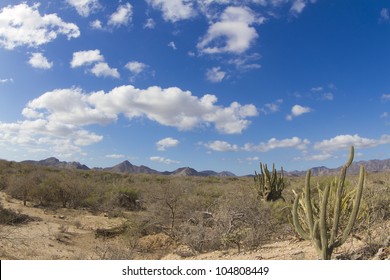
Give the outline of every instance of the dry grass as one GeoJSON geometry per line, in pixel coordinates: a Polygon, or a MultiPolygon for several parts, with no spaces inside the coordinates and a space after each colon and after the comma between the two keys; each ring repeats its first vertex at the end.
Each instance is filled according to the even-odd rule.
{"type": "MultiPolygon", "coordinates": [[[[86,172],[53,170],[10,165],[0,162],[0,174],[5,186],[0,196],[2,205],[0,217],[12,222],[4,222],[0,229],[0,236],[3,242],[0,251],[0,258],[31,259],[158,259],[163,258],[220,259],[315,259],[316,255],[309,242],[298,240],[290,223],[291,204],[294,198],[293,191],[300,192],[305,178],[295,177],[287,178],[286,188],[283,193],[284,200],[271,203],[258,200],[252,178],[180,177],[149,175],[125,175],[94,171],[86,172]],[[111,238],[96,238],[95,233],[99,230],[121,229],[111,238]],[[25,178],[36,178],[30,182],[27,195],[23,196],[25,189],[21,183],[25,178]],[[12,184],[14,178],[19,176],[17,189],[12,184]],[[27,223],[15,224],[22,220],[27,223]],[[23,198],[27,205],[23,207],[23,198]],[[47,192],[42,198],[42,192],[47,192]]],[[[364,191],[361,215],[350,240],[335,253],[335,258],[355,258],[372,259],[378,251],[387,252],[390,245],[390,173],[368,174],[364,191]]],[[[330,178],[322,177],[313,177],[313,184],[326,182],[330,178]]],[[[349,183],[354,184],[357,179],[353,176],[348,176],[349,183]]]]}

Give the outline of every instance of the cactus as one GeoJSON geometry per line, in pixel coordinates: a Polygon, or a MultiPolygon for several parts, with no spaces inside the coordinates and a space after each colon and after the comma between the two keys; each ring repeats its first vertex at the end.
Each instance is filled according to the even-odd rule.
{"type": "Polygon", "coordinates": [[[279,199],[283,199],[282,194],[283,188],[284,190],[285,184],[283,174],[283,169],[282,167],[278,177],[277,171],[276,173],[274,163],[272,167],[272,172],[270,173],[267,167],[267,165],[263,165],[263,163],[260,163],[260,170],[261,174],[258,174],[255,170],[255,175],[254,180],[257,186],[258,190],[258,196],[262,199],[269,201],[275,201],[279,199]]]}
{"type": "Polygon", "coordinates": [[[327,184],[323,192],[319,191],[318,200],[318,204],[312,197],[310,186],[311,169],[307,171],[302,202],[297,194],[296,196],[292,211],[294,228],[303,239],[311,240],[319,256],[325,260],[331,259],[332,254],[334,249],[342,245],[348,237],[356,220],[360,205],[365,177],[365,171],[363,166],[360,167],[359,181],[357,187],[354,202],[352,198],[353,194],[345,192],[344,188],[345,184],[346,172],[353,160],[355,147],[351,146],[349,159],[345,165],[341,169],[339,178],[336,178],[331,184],[327,184]],[[340,226],[344,227],[341,230],[340,226]]]}

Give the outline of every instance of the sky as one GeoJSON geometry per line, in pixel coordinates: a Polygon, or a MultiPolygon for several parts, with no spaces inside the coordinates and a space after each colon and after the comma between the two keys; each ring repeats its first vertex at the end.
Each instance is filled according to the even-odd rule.
{"type": "Polygon", "coordinates": [[[355,145],[355,161],[390,158],[390,5],[389,1],[349,0],[130,0],[113,1],[93,0],[50,0],[16,1],[0,0],[0,158],[10,160],[42,159],[53,156],[65,161],[77,161],[92,167],[109,167],[128,159],[133,165],[145,165],[160,171],[174,170],[185,165],[200,170],[230,171],[238,175],[253,174],[261,162],[282,167],[286,170],[304,170],[317,166],[338,167],[346,161],[350,145],[355,145]]]}

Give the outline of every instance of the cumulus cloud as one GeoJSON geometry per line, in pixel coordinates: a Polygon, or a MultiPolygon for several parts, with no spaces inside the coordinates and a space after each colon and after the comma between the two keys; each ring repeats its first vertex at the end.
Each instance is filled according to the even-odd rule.
{"type": "Polygon", "coordinates": [[[295,117],[300,116],[300,115],[311,112],[312,110],[311,108],[302,106],[300,105],[294,105],[291,110],[291,114],[286,117],[287,120],[292,120],[294,116],[295,117]]]}
{"type": "Polygon", "coordinates": [[[48,59],[41,53],[32,53],[32,54],[28,62],[32,67],[40,69],[51,69],[53,65],[53,63],[48,61],[48,59]]]}
{"type": "Polygon", "coordinates": [[[217,140],[215,141],[214,141],[204,144],[205,147],[211,150],[219,152],[236,151],[240,150],[236,144],[231,144],[225,141],[221,141],[217,140]]]}
{"type": "Polygon", "coordinates": [[[249,126],[250,122],[247,118],[257,116],[258,112],[254,105],[242,105],[236,102],[227,107],[216,105],[217,96],[207,94],[200,98],[193,96],[191,92],[174,87],[165,89],[155,86],[144,89],[138,89],[130,85],[117,87],[107,93],[101,91],[88,94],[77,88],[65,89],[60,89],[48,92],[29,102],[23,112],[24,116],[33,118],[39,116],[63,122],[82,125],[93,124],[105,124],[116,120],[119,114],[123,114],[128,118],[145,117],[162,125],[175,127],[181,130],[189,130],[201,125],[214,124],[218,132],[230,134],[240,133],[249,126]]]}
{"type": "Polygon", "coordinates": [[[10,50],[16,47],[21,46],[37,47],[50,42],[57,38],[58,35],[65,35],[68,39],[80,37],[80,32],[78,26],[72,23],[67,23],[55,14],[49,14],[41,15],[38,9],[40,4],[34,4],[30,6],[26,3],[22,3],[14,6],[10,5],[1,9],[0,12],[0,46],[10,50]]]}
{"type": "Polygon", "coordinates": [[[79,15],[84,16],[82,17],[87,17],[92,13],[93,13],[99,9],[101,7],[99,1],[97,0],[67,0],[67,3],[75,8],[79,15]]]}
{"type": "Polygon", "coordinates": [[[144,70],[149,66],[141,62],[135,61],[129,61],[125,66],[125,68],[132,72],[133,74],[137,75],[144,71],[144,70]]]}
{"type": "Polygon", "coordinates": [[[217,83],[222,81],[226,75],[226,72],[222,71],[221,68],[222,67],[214,67],[212,68],[207,70],[206,75],[207,80],[214,83],[217,83]]]}
{"type": "Polygon", "coordinates": [[[161,151],[165,151],[166,149],[178,146],[180,142],[179,141],[179,140],[170,137],[162,139],[157,142],[156,141],[157,150],[161,151]]]}
{"type": "Polygon", "coordinates": [[[96,64],[95,64],[90,71],[96,76],[99,77],[105,77],[120,78],[120,75],[117,69],[116,68],[112,68],[105,62],[100,62],[96,64]]]}
{"type": "Polygon", "coordinates": [[[104,59],[103,55],[101,55],[100,50],[96,49],[95,50],[81,51],[75,52],[73,53],[73,57],[71,63],[70,63],[72,68],[80,67],[85,65],[89,65],[97,62],[101,62],[105,60],[104,59]]]}
{"type": "Polygon", "coordinates": [[[255,28],[250,25],[263,22],[255,16],[253,11],[245,7],[227,7],[222,14],[219,21],[212,24],[209,28],[206,35],[203,37],[197,45],[197,47],[201,53],[210,54],[226,53],[241,54],[249,49],[258,35],[255,28]]]}
{"type": "Polygon", "coordinates": [[[153,7],[153,8],[161,10],[163,14],[164,21],[176,22],[182,20],[190,19],[196,15],[196,12],[194,8],[191,0],[147,0],[147,3],[153,7]]]}
{"type": "Polygon", "coordinates": [[[91,22],[90,21],[90,26],[92,29],[103,30],[103,25],[101,21],[97,19],[95,20],[91,22]]]}
{"type": "MultiPolygon", "coordinates": [[[[193,96],[191,92],[182,90],[178,88],[169,88],[163,89],[156,86],[144,89],[138,89],[130,85],[115,88],[108,92],[102,91],[87,93],[79,88],[59,89],[47,92],[29,102],[22,111],[25,120],[11,123],[0,122],[0,144],[7,145],[12,144],[27,151],[36,150],[45,150],[60,155],[67,156],[77,153],[82,153],[82,148],[102,141],[103,137],[86,128],[91,125],[106,125],[114,122],[118,119],[119,115],[123,115],[130,121],[136,118],[146,118],[161,125],[174,127],[180,130],[187,130],[202,126],[214,125],[217,130],[222,133],[241,133],[251,122],[246,119],[257,115],[256,108],[252,105],[241,105],[236,102],[227,107],[217,105],[217,98],[213,95],[205,95],[201,97],[193,96]]],[[[157,148],[166,149],[179,144],[177,140],[169,137],[156,142],[157,148]]]]}
{"type": "Polygon", "coordinates": [[[132,5],[129,3],[125,3],[127,4],[121,5],[119,6],[116,11],[110,17],[108,21],[108,26],[118,27],[122,25],[128,25],[130,21],[131,23],[133,11],[132,10],[132,5]]]}
{"type": "Polygon", "coordinates": [[[271,138],[266,142],[262,142],[256,145],[248,143],[244,145],[243,150],[253,152],[267,152],[274,149],[285,148],[294,148],[300,150],[306,150],[308,145],[310,144],[310,141],[306,139],[302,139],[298,137],[294,137],[290,138],[279,140],[275,138],[271,138]]]}
{"type": "Polygon", "coordinates": [[[81,147],[93,144],[101,141],[103,137],[87,131],[73,125],[60,123],[42,119],[37,119],[33,120],[27,120],[14,123],[6,123],[0,122],[0,143],[15,145],[21,148],[27,148],[34,147],[35,149],[39,148],[43,150],[53,152],[59,155],[68,156],[72,154],[81,152],[81,147]]]}
{"type": "Polygon", "coordinates": [[[173,160],[158,156],[153,156],[149,158],[151,161],[167,164],[177,164],[181,162],[179,161],[173,160]]]}
{"type": "Polygon", "coordinates": [[[111,68],[104,60],[104,56],[99,52],[101,51],[97,49],[95,50],[81,51],[73,53],[73,57],[70,64],[72,68],[75,68],[88,65],[94,65],[88,70],[93,74],[98,77],[106,77],[119,78],[120,74],[116,68],[111,68]]]}
{"type": "Polygon", "coordinates": [[[319,150],[326,151],[333,151],[337,150],[348,149],[352,144],[356,148],[362,148],[375,147],[380,145],[389,144],[390,142],[390,135],[383,135],[378,139],[373,139],[361,137],[357,134],[353,135],[347,135],[339,135],[333,138],[316,143],[315,142],[314,148],[319,150]]]}

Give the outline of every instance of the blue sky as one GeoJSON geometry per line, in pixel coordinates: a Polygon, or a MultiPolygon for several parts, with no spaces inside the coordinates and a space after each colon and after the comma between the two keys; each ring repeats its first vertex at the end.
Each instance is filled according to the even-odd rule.
{"type": "Polygon", "coordinates": [[[10,160],[39,159],[54,156],[62,160],[83,162],[89,166],[108,167],[127,159],[134,164],[147,166],[162,171],[187,166],[200,170],[231,171],[239,175],[254,173],[260,161],[290,170],[302,170],[316,166],[336,167],[344,162],[350,145],[355,145],[357,160],[390,158],[390,3],[386,1],[350,0],[139,0],[105,1],[101,0],[23,1],[5,1],[0,2],[0,158],[10,160]]]}

